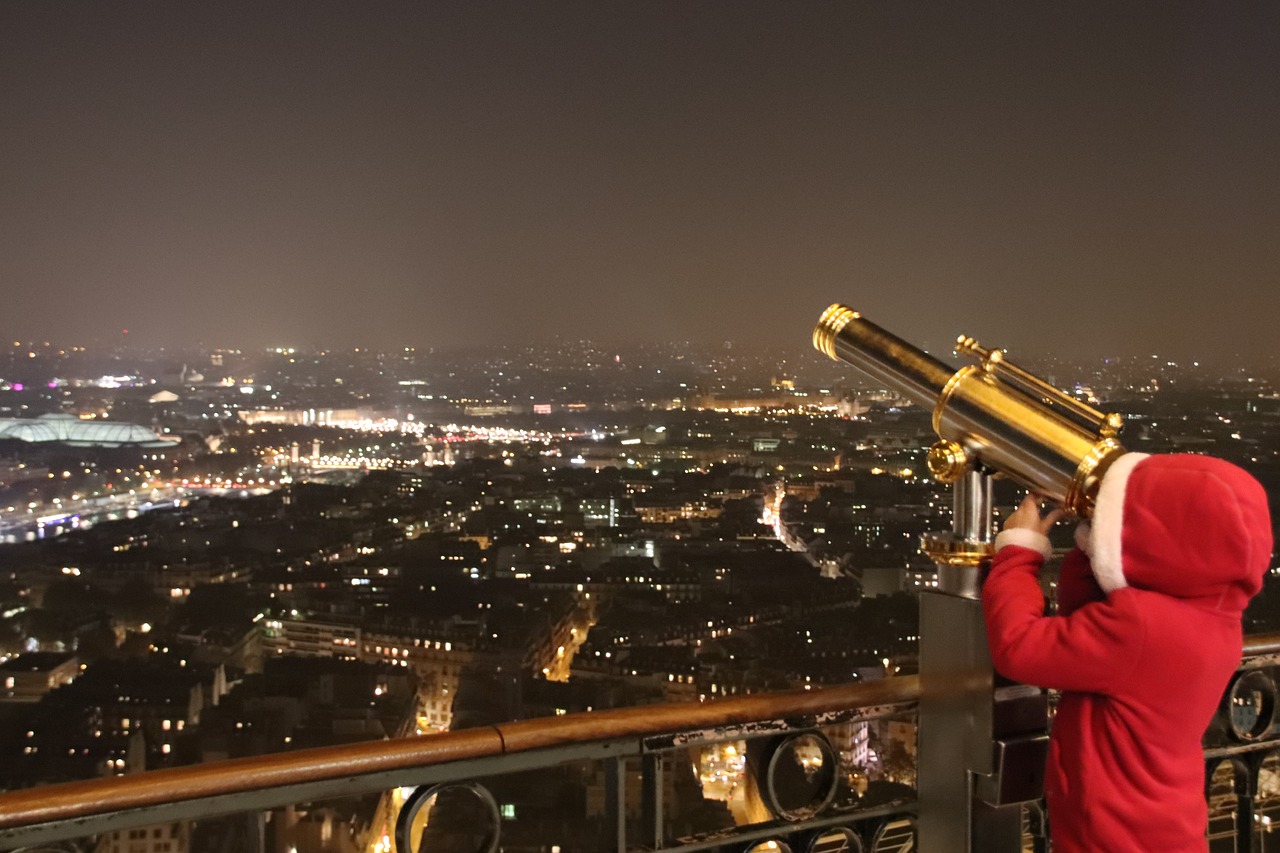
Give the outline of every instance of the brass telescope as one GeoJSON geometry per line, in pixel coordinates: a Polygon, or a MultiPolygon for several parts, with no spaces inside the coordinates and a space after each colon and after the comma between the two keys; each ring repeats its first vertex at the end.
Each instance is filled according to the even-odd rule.
{"type": "Polygon", "coordinates": [[[932,426],[939,439],[928,451],[929,472],[942,483],[955,483],[972,470],[1003,474],[1059,503],[1071,514],[1085,519],[1091,515],[1099,484],[1106,468],[1125,450],[1116,438],[1124,422],[1121,414],[1105,414],[1077,400],[1007,360],[1002,350],[982,348],[973,338],[960,336],[955,352],[975,358],[977,363],[955,370],[862,317],[859,313],[837,302],[823,313],[813,332],[814,347],[836,360],[851,364],[918,405],[932,410],[932,426]]]}

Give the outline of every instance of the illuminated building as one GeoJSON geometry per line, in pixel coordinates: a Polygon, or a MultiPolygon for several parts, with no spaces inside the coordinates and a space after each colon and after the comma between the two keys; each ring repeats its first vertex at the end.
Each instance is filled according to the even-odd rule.
{"type": "Polygon", "coordinates": [[[47,414],[31,419],[0,419],[0,439],[14,439],[29,443],[61,443],[76,447],[108,447],[170,448],[177,444],[178,438],[166,438],[139,424],[113,421],[84,420],[68,414],[47,414]]]}

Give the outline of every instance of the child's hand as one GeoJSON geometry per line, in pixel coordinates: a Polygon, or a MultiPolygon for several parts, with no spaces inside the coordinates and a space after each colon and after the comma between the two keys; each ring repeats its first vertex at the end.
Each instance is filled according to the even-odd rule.
{"type": "Polygon", "coordinates": [[[1042,517],[1040,513],[1040,504],[1043,498],[1032,493],[1027,495],[1017,509],[1009,516],[1004,525],[1004,529],[1023,528],[1032,530],[1046,536],[1055,523],[1064,516],[1064,510],[1059,507],[1051,510],[1042,517]]]}

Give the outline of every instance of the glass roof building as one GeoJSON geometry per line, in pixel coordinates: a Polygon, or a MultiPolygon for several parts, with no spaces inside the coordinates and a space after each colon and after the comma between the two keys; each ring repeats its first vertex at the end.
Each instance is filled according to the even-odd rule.
{"type": "Polygon", "coordinates": [[[146,427],[135,423],[104,421],[86,421],[69,414],[47,414],[33,419],[0,419],[0,439],[15,439],[31,443],[61,443],[78,447],[121,447],[166,448],[177,444],[177,439],[163,437],[146,427]]]}

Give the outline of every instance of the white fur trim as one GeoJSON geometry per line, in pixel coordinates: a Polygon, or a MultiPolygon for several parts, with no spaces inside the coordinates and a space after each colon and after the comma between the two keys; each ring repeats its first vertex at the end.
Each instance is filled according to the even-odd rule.
{"type": "Polygon", "coordinates": [[[1088,521],[1080,521],[1077,525],[1074,531],[1074,540],[1077,547],[1087,555],[1091,555],[1093,545],[1091,537],[1091,526],[1088,521]]]}
{"type": "Polygon", "coordinates": [[[995,550],[998,551],[1007,546],[1019,546],[1039,552],[1046,560],[1052,554],[1052,548],[1047,536],[1029,528],[1016,527],[1003,530],[997,536],[994,541],[995,550]]]}
{"type": "Polygon", "coordinates": [[[1099,489],[1093,512],[1089,537],[1093,548],[1085,550],[1090,554],[1093,572],[1101,588],[1108,593],[1128,586],[1123,572],[1122,553],[1122,537],[1125,497],[1128,479],[1137,465],[1147,458],[1150,454],[1126,453],[1114,461],[1106,471],[1099,489]]]}

